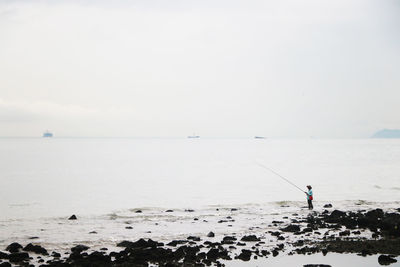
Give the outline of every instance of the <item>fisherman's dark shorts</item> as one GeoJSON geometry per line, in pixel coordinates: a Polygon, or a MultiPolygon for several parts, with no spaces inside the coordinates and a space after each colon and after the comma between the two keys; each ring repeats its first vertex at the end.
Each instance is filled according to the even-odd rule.
{"type": "Polygon", "coordinates": [[[313,208],[312,200],[307,200],[308,204],[308,208],[310,209],[314,209],[313,208]]]}

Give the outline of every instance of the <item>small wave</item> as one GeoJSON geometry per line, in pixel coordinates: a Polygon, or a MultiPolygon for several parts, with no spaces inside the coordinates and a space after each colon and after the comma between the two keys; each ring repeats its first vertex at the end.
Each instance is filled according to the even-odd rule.
{"type": "Polygon", "coordinates": [[[400,192],[400,187],[392,187],[389,189],[394,190],[399,190],[400,192]]]}
{"type": "Polygon", "coordinates": [[[382,189],[382,187],[378,185],[374,185],[373,187],[377,189],[382,189]]]}
{"type": "Polygon", "coordinates": [[[374,204],[372,202],[365,200],[357,200],[355,203],[355,205],[369,205],[374,204]]]}

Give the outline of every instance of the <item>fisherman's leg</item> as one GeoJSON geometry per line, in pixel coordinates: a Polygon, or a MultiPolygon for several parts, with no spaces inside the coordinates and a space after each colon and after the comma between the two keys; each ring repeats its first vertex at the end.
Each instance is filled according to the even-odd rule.
{"type": "Polygon", "coordinates": [[[310,200],[310,208],[312,211],[313,207],[312,200],[310,200]]]}
{"type": "Polygon", "coordinates": [[[311,201],[312,200],[307,200],[308,204],[308,209],[311,209],[311,204],[312,206],[311,201]]]}

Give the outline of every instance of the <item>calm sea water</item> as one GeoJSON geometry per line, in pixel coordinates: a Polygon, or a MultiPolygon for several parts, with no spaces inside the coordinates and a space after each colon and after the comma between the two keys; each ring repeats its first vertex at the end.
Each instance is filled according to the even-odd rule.
{"type": "Polygon", "coordinates": [[[204,236],[211,230],[218,236],[235,233],[249,233],[263,235],[270,230],[270,222],[295,213],[306,214],[304,193],[268,171],[260,167],[260,163],[283,175],[303,189],[308,183],[313,186],[315,196],[314,207],[321,212],[323,204],[332,203],[336,209],[365,209],[379,207],[394,209],[400,207],[400,140],[315,140],[231,139],[70,139],[65,138],[39,139],[4,139],[0,140],[0,249],[15,241],[25,244],[31,241],[30,237],[38,237],[35,241],[48,248],[67,251],[71,244],[84,243],[94,248],[103,246],[114,247],[118,240],[133,240],[143,237],[164,241],[195,235],[204,236]],[[218,221],[231,215],[236,220],[228,225],[218,221]],[[66,220],[72,214],[79,216],[77,221],[66,220]],[[165,213],[166,209],[174,209],[173,213],[165,213]],[[184,209],[195,209],[190,214],[184,209]],[[238,212],[232,212],[231,208],[238,208],[238,212]],[[127,224],[135,230],[126,229],[127,224]],[[135,213],[139,208],[144,213],[135,213]],[[249,230],[254,224],[259,227],[249,230]]]}
{"type": "Polygon", "coordinates": [[[143,207],[192,208],[206,205],[260,203],[283,201],[304,201],[304,194],[297,189],[256,164],[261,163],[283,175],[303,189],[308,183],[313,186],[316,201],[360,200],[375,201],[397,201],[400,195],[400,140],[336,140],[210,139],[66,139],[60,138],[38,139],[0,139],[0,219],[11,219],[56,216],[66,216],[73,213],[84,214],[101,214],[123,209],[143,207]]]}

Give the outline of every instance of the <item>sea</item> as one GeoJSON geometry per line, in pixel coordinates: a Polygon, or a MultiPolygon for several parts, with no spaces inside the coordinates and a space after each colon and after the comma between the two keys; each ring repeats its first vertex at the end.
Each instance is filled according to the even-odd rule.
{"type": "Polygon", "coordinates": [[[337,209],[364,209],[375,208],[394,209],[400,207],[400,139],[263,139],[243,138],[239,139],[215,138],[55,138],[0,138],[0,251],[13,241],[22,243],[35,242],[54,250],[66,250],[74,244],[86,244],[93,248],[112,247],[120,240],[136,240],[142,237],[161,241],[182,238],[192,235],[205,236],[211,230],[218,236],[234,233],[263,233],[268,230],[268,222],[296,213],[307,214],[305,195],[306,185],[313,187],[315,211],[324,211],[323,205],[330,203],[337,209]],[[221,218],[232,216],[235,220],[226,225],[220,222],[221,218]],[[78,220],[67,220],[73,213],[78,220]],[[252,228],[252,224],[265,227],[252,228]]]}

